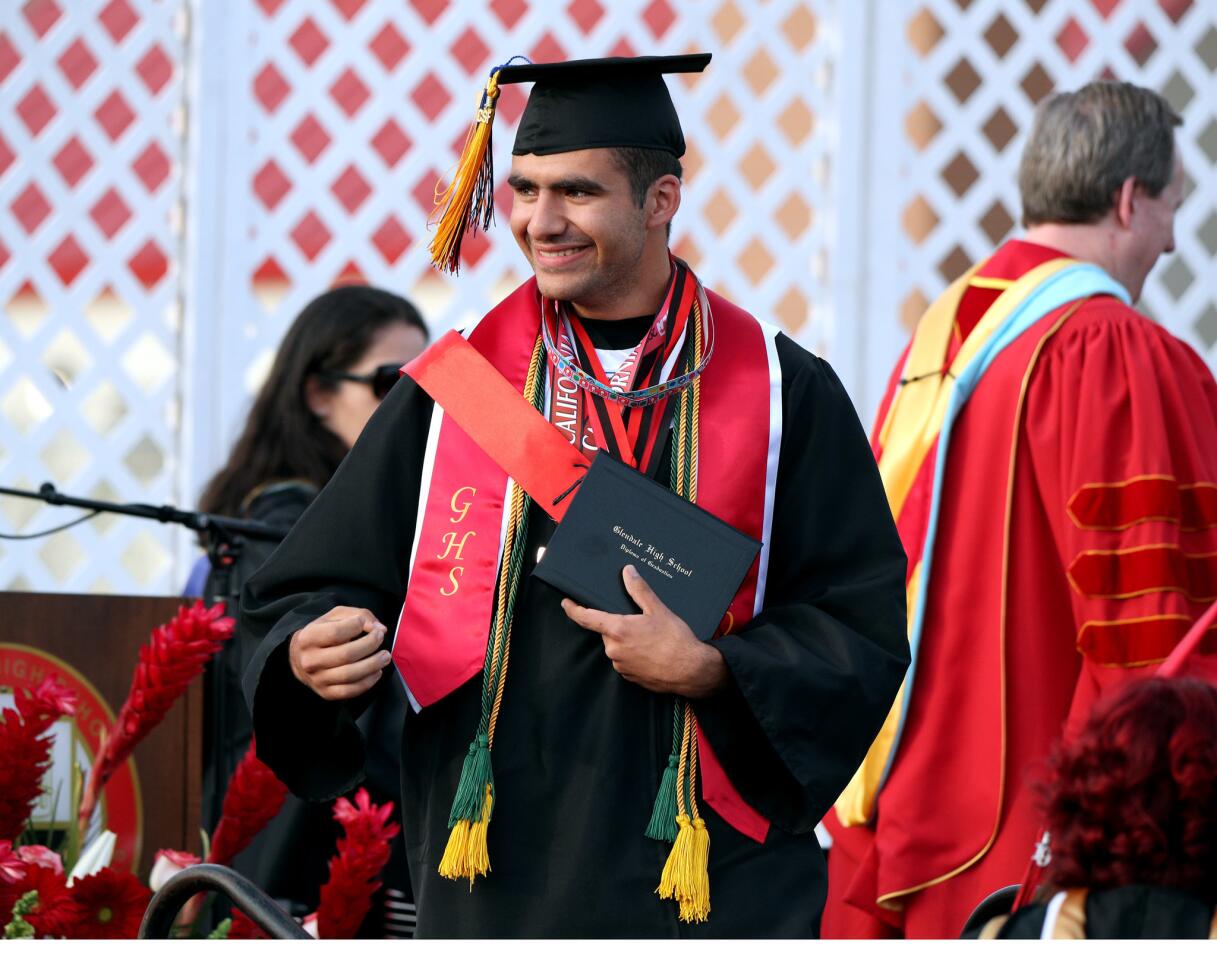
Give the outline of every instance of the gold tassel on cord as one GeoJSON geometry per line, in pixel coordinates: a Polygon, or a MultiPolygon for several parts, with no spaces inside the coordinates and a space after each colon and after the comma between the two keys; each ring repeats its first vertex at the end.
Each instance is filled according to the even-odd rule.
{"type": "Polygon", "coordinates": [[[449,275],[458,273],[462,238],[467,228],[486,230],[492,221],[494,212],[493,183],[492,127],[499,90],[497,81],[499,73],[497,69],[490,76],[481,97],[475,120],[469,131],[459,159],[448,186],[441,193],[437,182],[435,205],[429,223],[436,226],[429,248],[432,264],[449,275]]]}
{"type": "Polygon", "coordinates": [[[691,707],[686,703],[682,745],[678,770],[677,814],[677,835],[661,875],[660,883],[656,890],[661,899],[676,900],[680,918],[683,922],[702,922],[708,919],[710,908],[708,869],[709,835],[704,821],[699,815],[696,801],[697,735],[691,707]],[[687,788],[688,807],[684,801],[687,788]]]}
{"type": "Polygon", "coordinates": [[[487,829],[493,807],[493,788],[487,784],[480,819],[473,823],[465,819],[458,820],[453,826],[437,872],[446,879],[468,878],[471,891],[477,876],[486,876],[490,870],[487,841],[487,829]]]}

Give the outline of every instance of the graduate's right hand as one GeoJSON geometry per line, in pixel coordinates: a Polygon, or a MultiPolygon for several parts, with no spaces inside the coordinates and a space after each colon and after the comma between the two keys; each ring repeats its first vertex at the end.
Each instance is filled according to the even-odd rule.
{"type": "Polygon", "coordinates": [[[391,660],[390,652],[379,649],[384,641],[387,628],[367,609],[338,606],[332,609],[294,634],[289,644],[289,661],[293,676],[325,700],[344,700],[356,697],[373,687],[391,660]]]}

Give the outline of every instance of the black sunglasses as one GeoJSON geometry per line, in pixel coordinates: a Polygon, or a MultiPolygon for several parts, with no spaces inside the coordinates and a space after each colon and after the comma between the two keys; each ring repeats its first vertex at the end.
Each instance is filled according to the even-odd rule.
{"type": "Polygon", "coordinates": [[[378,399],[384,399],[398,380],[400,376],[400,364],[390,364],[379,365],[374,371],[366,374],[356,374],[345,372],[332,372],[319,374],[324,379],[330,381],[349,381],[368,384],[378,399]]]}

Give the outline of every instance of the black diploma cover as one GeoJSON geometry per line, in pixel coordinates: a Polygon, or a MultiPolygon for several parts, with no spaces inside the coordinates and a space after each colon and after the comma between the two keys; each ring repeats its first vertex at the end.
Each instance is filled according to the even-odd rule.
{"type": "Polygon", "coordinates": [[[597,455],[532,574],[582,605],[616,614],[636,614],[641,612],[624,587],[622,568],[631,563],[665,604],[687,623],[699,640],[710,640],[762,544],[602,451],[597,455]]]}

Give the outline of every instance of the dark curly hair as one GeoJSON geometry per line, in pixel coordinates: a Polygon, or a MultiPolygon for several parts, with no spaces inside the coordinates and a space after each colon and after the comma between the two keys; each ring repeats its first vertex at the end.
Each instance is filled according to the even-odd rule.
{"type": "Polygon", "coordinates": [[[1046,877],[1056,888],[1085,887],[1095,890],[1137,884],[1175,887],[1217,905],[1217,687],[1196,679],[1152,679],[1134,682],[1098,708],[1074,743],[1058,746],[1050,761],[1051,774],[1044,790],[1047,823],[1052,837],[1052,858],[1046,877]]]}

